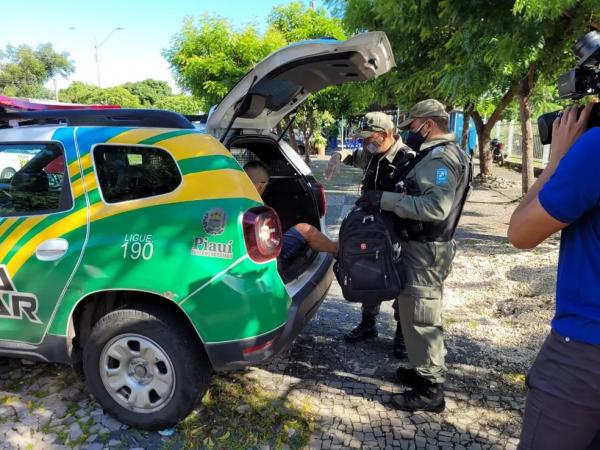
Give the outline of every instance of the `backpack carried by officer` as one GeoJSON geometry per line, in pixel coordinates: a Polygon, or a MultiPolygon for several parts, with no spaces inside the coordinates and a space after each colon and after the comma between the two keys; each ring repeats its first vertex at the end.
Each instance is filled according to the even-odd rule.
{"type": "Polygon", "coordinates": [[[354,208],[343,221],[339,233],[339,242],[340,248],[337,261],[334,266],[334,272],[341,287],[345,299],[351,302],[380,301],[395,299],[403,287],[402,281],[398,270],[401,250],[400,241],[396,234],[390,217],[385,213],[368,213],[359,208],[354,208]]]}

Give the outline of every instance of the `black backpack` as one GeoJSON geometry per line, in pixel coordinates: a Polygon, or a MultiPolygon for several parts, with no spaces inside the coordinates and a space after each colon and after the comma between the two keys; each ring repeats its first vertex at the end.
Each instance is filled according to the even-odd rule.
{"type": "Polygon", "coordinates": [[[378,212],[370,214],[357,207],[352,210],[342,222],[339,234],[339,241],[340,247],[337,261],[334,266],[334,272],[341,287],[345,299],[352,302],[381,301],[395,299],[401,290],[403,285],[398,269],[401,249],[400,242],[394,230],[391,218],[385,213],[378,212]]]}

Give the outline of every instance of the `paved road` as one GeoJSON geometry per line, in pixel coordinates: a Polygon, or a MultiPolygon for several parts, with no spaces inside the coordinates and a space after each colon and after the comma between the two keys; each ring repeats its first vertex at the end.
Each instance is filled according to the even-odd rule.
{"type": "MultiPolygon", "coordinates": [[[[399,363],[391,354],[394,325],[391,304],[384,304],[380,319],[380,338],[366,343],[347,345],[340,337],[359,322],[360,308],[343,300],[339,287],[335,282],[321,309],[297,340],[291,350],[263,366],[246,370],[242,376],[260,383],[265,389],[299,401],[309,402],[319,425],[310,442],[310,447],[317,449],[353,448],[436,449],[516,449],[524,397],[522,391],[505,388],[491,378],[485,368],[463,364],[459,355],[450,350],[448,356],[450,374],[447,386],[447,410],[442,414],[397,412],[389,403],[390,395],[404,390],[394,382],[394,372],[399,363]]],[[[75,447],[96,450],[107,448],[169,448],[169,438],[164,438],[155,433],[144,433],[130,429],[105,414],[89,396],[80,380],[69,370],[59,366],[0,359],[0,449],[62,449],[86,436],[85,442],[75,447]]],[[[360,171],[344,168],[334,181],[326,183],[329,200],[328,225],[331,232],[335,234],[343,217],[356,199],[360,171]]],[[[322,171],[324,161],[315,161],[313,165],[317,174],[322,171]]]]}

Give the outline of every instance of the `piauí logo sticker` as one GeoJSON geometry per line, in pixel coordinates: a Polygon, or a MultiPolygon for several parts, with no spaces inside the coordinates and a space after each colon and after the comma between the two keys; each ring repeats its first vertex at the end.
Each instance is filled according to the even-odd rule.
{"type": "Polygon", "coordinates": [[[230,240],[226,243],[221,243],[212,241],[207,237],[195,237],[193,243],[191,254],[195,256],[202,256],[225,259],[233,259],[233,253],[232,248],[233,246],[233,240],[230,240]]]}

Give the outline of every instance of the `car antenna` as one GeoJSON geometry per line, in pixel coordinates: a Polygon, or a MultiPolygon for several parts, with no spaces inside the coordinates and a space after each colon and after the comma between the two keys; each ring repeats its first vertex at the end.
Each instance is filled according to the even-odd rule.
{"type": "Polygon", "coordinates": [[[294,122],[296,117],[295,113],[290,119],[289,122],[279,136],[276,142],[278,144],[285,134],[290,128],[294,122]]]}
{"type": "Polygon", "coordinates": [[[234,122],[238,117],[241,113],[242,108],[255,83],[258,77],[255,75],[246,93],[236,108],[230,121],[227,127],[220,140],[221,143],[223,143],[228,133],[232,127],[234,122]]]}

